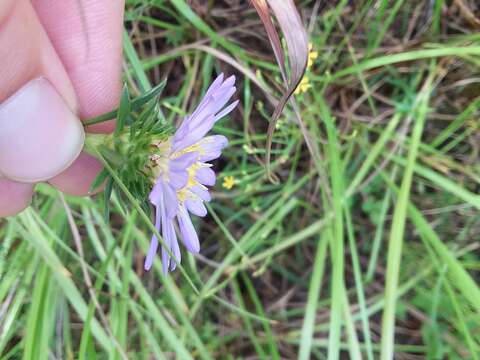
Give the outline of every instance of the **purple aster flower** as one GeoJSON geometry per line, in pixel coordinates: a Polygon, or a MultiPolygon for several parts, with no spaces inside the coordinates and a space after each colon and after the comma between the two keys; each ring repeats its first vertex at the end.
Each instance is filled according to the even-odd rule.
{"type": "MultiPolygon", "coordinates": [[[[172,137],[163,142],[155,144],[158,149],[158,154],[151,155],[152,168],[158,176],[155,184],[149,196],[149,200],[155,206],[155,224],[165,243],[177,260],[181,261],[181,256],[175,226],[177,222],[180,237],[187,250],[193,253],[198,253],[200,249],[199,239],[190,217],[190,213],[202,217],[208,213],[203,203],[211,199],[207,186],[213,186],[217,178],[209,162],[219,157],[223,148],[227,146],[228,142],[227,138],[221,135],[205,136],[217,121],[231,112],[237,105],[238,101],[233,102],[229,106],[225,106],[236,90],[234,75],[224,80],[224,75],[220,74],[209,88],[202,101],[191,115],[186,117],[172,137]]],[[[158,239],[154,234],[144,265],[146,270],[150,270],[159,245],[158,239]]],[[[164,273],[175,269],[177,263],[171,259],[166,249],[162,246],[162,264],[164,273]]]]}

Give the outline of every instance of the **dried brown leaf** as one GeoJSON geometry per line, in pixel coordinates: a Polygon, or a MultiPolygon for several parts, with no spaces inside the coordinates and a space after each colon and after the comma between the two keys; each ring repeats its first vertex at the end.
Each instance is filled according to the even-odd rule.
{"type": "MultiPolygon", "coordinates": [[[[270,164],[273,135],[277,121],[296,88],[300,82],[306,70],[308,59],[308,38],[302,21],[293,1],[294,0],[252,0],[252,3],[256,9],[263,23],[266,30],[285,83],[285,90],[279,102],[276,106],[269,125],[267,136],[267,150],[266,163],[268,173],[270,177],[270,164]],[[284,56],[279,35],[273,23],[271,16],[270,9],[273,13],[278,24],[281,30],[286,43],[287,49],[289,72],[287,72],[287,63],[284,56]]],[[[294,110],[309,148],[314,156],[315,150],[311,148],[308,134],[295,105],[294,110]]]]}
{"type": "Polygon", "coordinates": [[[288,87],[289,91],[293,92],[302,78],[306,69],[308,58],[308,39],[304,25],[296,8],[293,0],[267,0],[272,10],[281,29],[286,42],[290,68],[290,77],[288,87]]]}
{"type": "Polygon", "coordinates": [[[282,48],[281,43],[277,30],[276,30],[271,18],[269,8],[266,0],[252,0],[252,3],[256,9],[266,30],[268,36],[273,49],[278,64],[279,64],[284,81],[287,82],[287,77],[286,73],[285,60],[282,48]]]}

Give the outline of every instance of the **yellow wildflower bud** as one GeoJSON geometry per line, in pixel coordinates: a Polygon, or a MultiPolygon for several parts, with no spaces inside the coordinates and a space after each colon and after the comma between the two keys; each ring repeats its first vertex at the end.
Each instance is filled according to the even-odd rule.
{"type": "Polygon", "coordinates": [[[309,51],[308,58],[307,68],[309,68],[313,65],[314,61],[318,58],[318,52],[313,50],[313,44],[310,42],[308,46],[309,51]]]}
{"type": "Polygon", "coordinates": [[[301,94],[307,91],[312,86],[309,81],[309,78],[305,76],[306,77],[303,77],[301,81],[297,87],[294,92],[295,95],[301,94]]]}

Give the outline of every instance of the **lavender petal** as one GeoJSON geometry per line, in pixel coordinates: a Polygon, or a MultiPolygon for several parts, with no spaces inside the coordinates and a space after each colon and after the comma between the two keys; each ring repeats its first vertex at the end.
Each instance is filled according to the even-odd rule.
{"type": "Polygon", "coordinates": [[[147,272],[151,269],[158,247],[159,244],[158,239],[154,234],[151,239],[150,246],[144,262],[144,268],[147,272]]]}
{"type": "MultiPolygon", "coordinates": [[[[159,244],[158,239],[156,235],[153,235],[151,241],[149,249],[145,260],[144,267],[146,271],[150,270],[153,264],[154,258],[156,254],[158,247],[159,244]]],[[[155,221],[155,227],[160,233],[161,222],[161,218],[159,209],[156,208],[155,221]]]]}
{"type": "Polygon", "coordinates": [[[162,198],[161,207],[160,206],[161,211],[162,235],[163,240],[165,244],[162,247],[162,270],[165,275],[168,271],[170,260],[170,256],[166,248],[171,249],[172,245],[172,239],[170,231],[170,227],[172,226],[172,220],[168,219],[166,215],[165,205],[162,198]]]}
{"type": "Polygon", "coordinates": [[[159,178],[156,182],[154,186],[149,195],[149,199],[152,204],[158,207],[163,190],[163,180],[159,178]]]}
{"type": "Polygon", "coordinates": [[[236,87],[230,87],[232,88],[224,89],[226,90],[215,97],[214,96],[214,101],[212,107],[211,107],[213,115],[214,114],[215,114],[223,108],[227,103],[236,91],[236,87]]]}
{"type": "Polygon", "coordinates": [[[216,181],[216,177],[215,173],[211,168],[205,167],[197,170],[195,174],[195,177],[198,182],[204,185],[210,186],[214,186],[216,181]]]}
{"type": "Polygon", "coordinates": [[[192,114],[191,118],[196,117],[198,117],[198,115],[204,108],[207,104],[207,103],[211,98],[212,94],[218,90],[223,84],[224,75],[222,72],[214,81],[207,90],[202,100],[192,114]]]}
{"type": "Polygon", "coordinates": [[[179,190],[186,186],[188,181],[188,172],[185,170],[177,171],[170,171],[169,176],[169,182],[171,185],[175,190],[179,190]]]}
{"type": "Polygon", "coordinates": [[[221,135],[215,135],[213,136],[209,136],[200,141],[199,144],[202,150],[201,155],[198,159],[198,161],[205,162],[213,160],[217,158],[221,155],[221,150],[228,145],[228,141],[226,137],[221,135]]]}
{"type": "Polygon", "coordinates": [[[188,251],[194,253],[198,253],[200,250],[200,246],[198,236],[189,216],[188,213],[184,207],[181,207],[177,217],[182,238],[184,244],[188,251]]]}
{"type": "Polygon", "coordinates": [[[211,196],[208,190],[204,187],[199,185],[196,185],[192,187],[191,186],[190,191],[196,195],[201,199],[204,201],[208,202],[211,200],[211,196]]]}
{"type": "Polygon", "coordinates": [[[224,77],[224,73],[220,73],[217,77],[209,87],[206,92],[205,97],[206,97],[210,95],[219,88],[220,88],[223,83],[224,77]]]}
{"type": "Polygon", "coordinates": [[[216,115],[215,116],[215,122],[219,121],[219,120],[227,115],[232,111],[233,111],[238,104],[240,102],[237,100],[235,101],[224,109],[219,113],[216,115]]]}
{"type": "Polygon", "coordinates": [[[176,192],[170,185],[166,185],[164,188],[165,192],[164,193],[164,201],[166,212],[166,216],[170,219],[174,218],[177,212],[178,208],[178,202],[176,192]]]}
{"type": "Polygon", "coordinates": [[[178,263],[179,265],[181,261],[181,254],[178,242],[173,225],[173,221],[172,223],[172,227],[171,232],[172,230],[175,239],[172,243],[172,252],[175,258],[176,259],[170,259],[170,271],[172,271],[176,269],[178,263]]]}
{"type": "Polygon", "coordinates": [[[173,144],[172,149],[173,153],[178,151],[186,148],[194,144],[204,137],[211,129],[213,127],[215,120],[215,116],[211,115],[195,128],[191,129],[190,133],[186,137],[179,141],[173,144]]]}
{"type": "Polygon", "coordinates": [[[197,216],[202,217],[206,216],[207,214],[207,210],[202,200],[198,199],[188,199],[185,201],[185,205],[188,210],[188,211],[197,216]]]}
{"type": "Polygon", "coordinates": [[[172,171],[181,171],[186,169],[192,165],[194,163],[195,163],[199,156],[199,152],[189,152],[182,155],[177,158],[170,160],[169,165],[169,170],[172,171]]]}

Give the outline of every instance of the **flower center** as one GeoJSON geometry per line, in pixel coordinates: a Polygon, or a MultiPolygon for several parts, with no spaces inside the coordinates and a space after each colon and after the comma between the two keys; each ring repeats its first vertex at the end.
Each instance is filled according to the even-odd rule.
{"type": "Polygon", "coordinates": [[[154,154],[150,155],[149,159],[150,161],[150,167],[153,171],[153,175],[157,178],[161,175],[168,176],[169,163],[170,157],[171,142],[169,138],[168,140],[161,142],[154,143],[153,145],[156,149],[154,154]]]}
{"type": "MultiPolygon", "coordinates": [[[[149,156],[149,163],[148,167],[157,179],[161,177],[164,181],[168,182],[170,177],[170,161],[174,160],[187,153],[196,152],[203,155],[205,151],[202,147],[202,142],[197,143],[179,151],[172,152],[172,139],[170,138],[164,141],[153,143],[154,153],[149,156]]],[[[188,175],[188,179],[184,187],[176,191],[177,198],[180,203],[184,203],[187,199],[198,200],[199,197],[192,188],[196,188],[201,191],[202,190],[206,191],[208,188],[197,180],[196,176],[199,170],[204,168],[208,168],[213,165],[199,161],[197,161],[184,169],[188,175]]],[[[211,139],[203,139],[204,144],[211,139]]]]}

